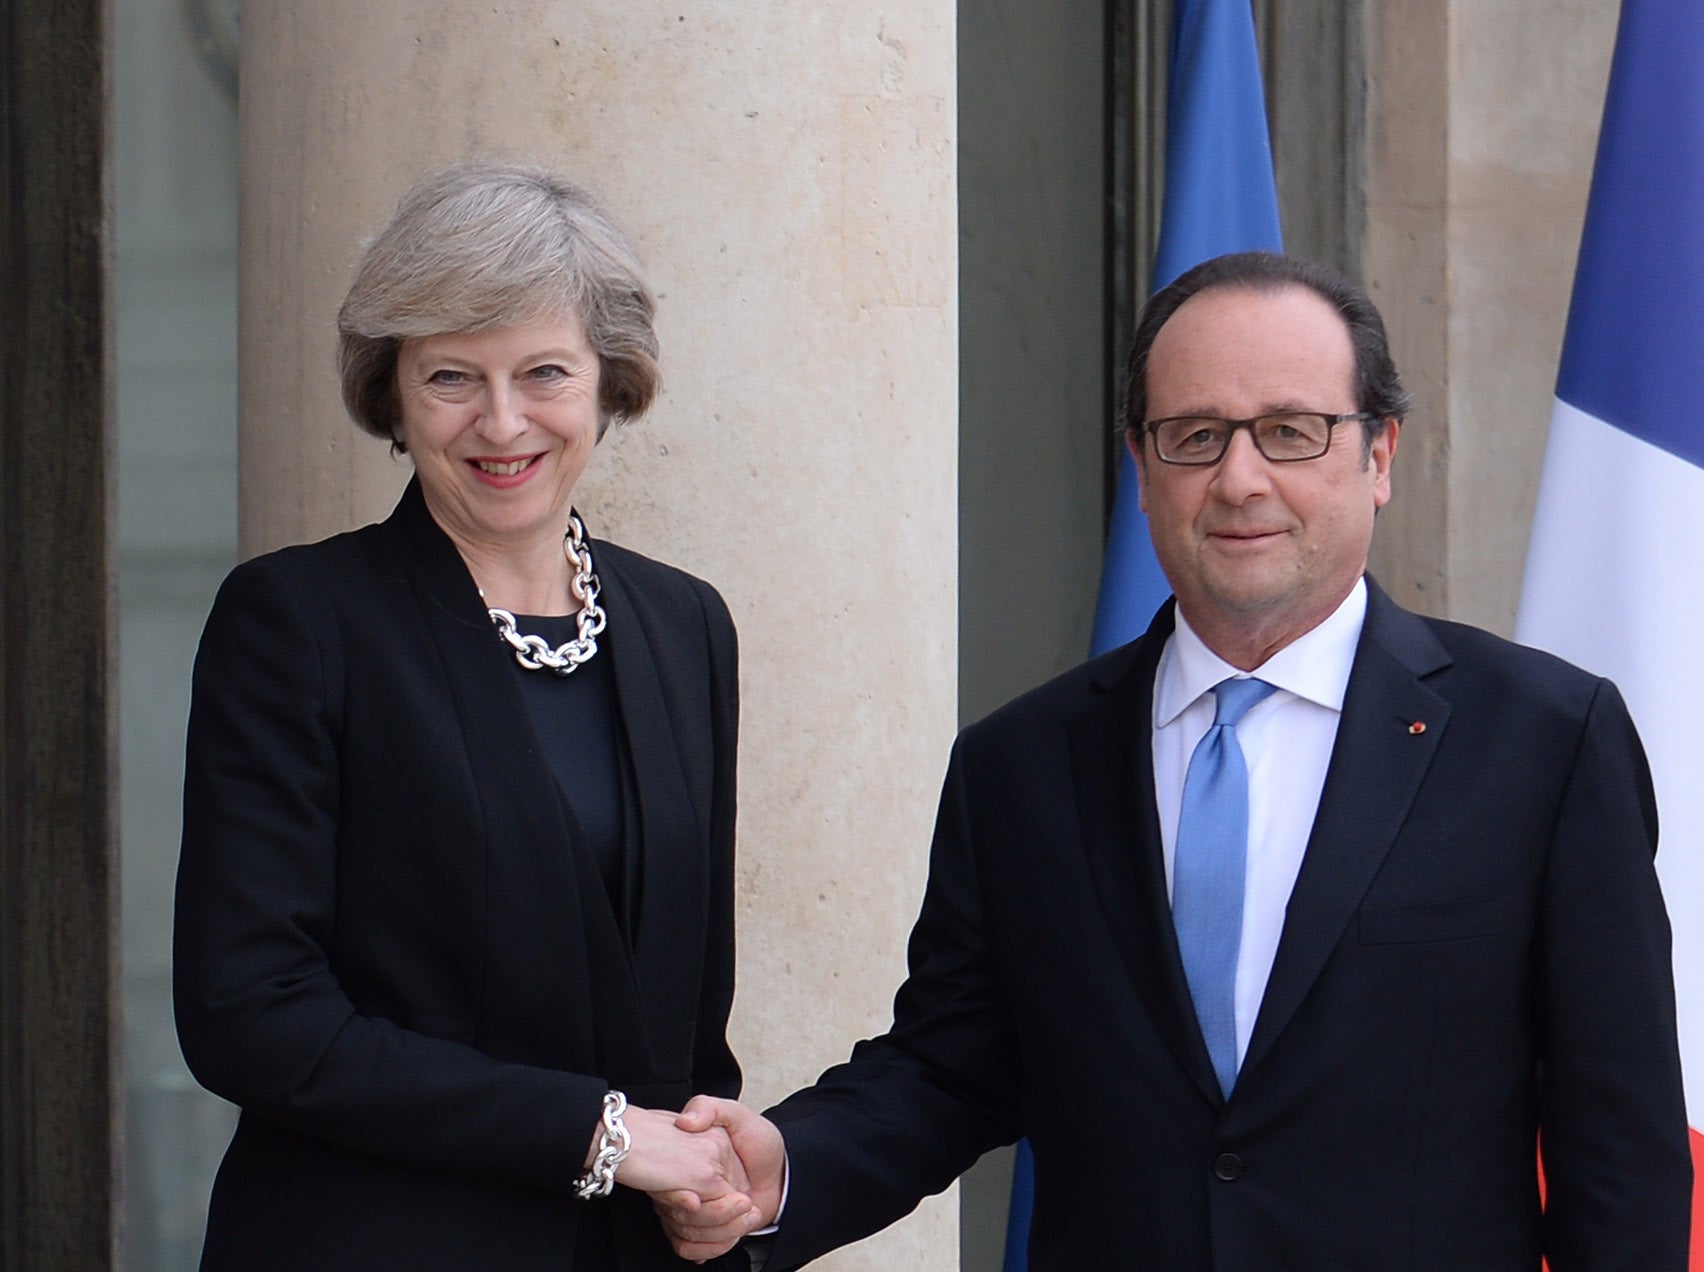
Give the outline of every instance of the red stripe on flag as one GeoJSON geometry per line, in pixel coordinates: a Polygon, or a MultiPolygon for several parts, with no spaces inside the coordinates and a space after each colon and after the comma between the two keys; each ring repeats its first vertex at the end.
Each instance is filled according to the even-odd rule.
{"type": "Polygon", "coordinates": [[[1704,1136],[1694,1129],[1690,1129],[1689,1134],[1693,1163],[1694,1178],[1689,1266],[1692,1272],[1704,1272],[1704,1136]]]}
{"type": "MultiPolygon", "coordinates": [[[[1704,1134],[1689,1127],[1689,1137],[1693,1167],[1693,1186],[1689,1265],[1689,1272],[1704,1272],[1704,1134]]],[[[1546,1191],[1542,1159],[1540,1155],[1538,1173],[1538,1180],[1541,1206],[1544,1202],[1546,1191]]],[[[1547,1260],[1543,1266],[1548,1269],[1547,1260]]]]}
{"type": "MultiPolygon", "coordinates": [[[[1537,1169],[1539,1200],[1541,1209],[1547,1204],[1547,1190],[1542,1151],[1542,1145],[1540,1144],[1537,1169]]],[[[1547,1259],[1541,1261],[1541,1272],[1549,1272],[1549,1267],[1547,1259]]]]}

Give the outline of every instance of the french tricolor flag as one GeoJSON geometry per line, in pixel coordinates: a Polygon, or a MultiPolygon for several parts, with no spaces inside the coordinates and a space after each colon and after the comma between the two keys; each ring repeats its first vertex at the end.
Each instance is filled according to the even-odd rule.
{"type": "MultiPolygon", "coordinates": [[[[1515,636],[1618,682],[1650,753],[1662,835],[1657,863],[1672,921],[1681,1049],[1696,1179],[1704,1179],[1704,845],[1704,0],[1624,0],[1563,350],[1515,636]]],[[[1704,1272],[1704,1218],[1695,1181],[1691,1268],[1704,1272]]]]}

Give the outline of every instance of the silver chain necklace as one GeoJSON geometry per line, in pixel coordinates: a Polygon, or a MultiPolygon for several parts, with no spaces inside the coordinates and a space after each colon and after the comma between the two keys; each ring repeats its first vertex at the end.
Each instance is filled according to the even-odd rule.
{"type": "Polygon", "coordinates": [[[606,613],[598,603],[600,584],[580,518],[571,512],[564,539],[565,553],[576,569],[570,584],[572,595],[582,603],[577,618],[577,637],[554,648],[540,636],[518,632],[514,613],[492,606],[488,611],[501,639],[511,647],[520,666],[528,670],[547,669],[565,678],[597,654],[597,636],[606,627],[606,613]]]}

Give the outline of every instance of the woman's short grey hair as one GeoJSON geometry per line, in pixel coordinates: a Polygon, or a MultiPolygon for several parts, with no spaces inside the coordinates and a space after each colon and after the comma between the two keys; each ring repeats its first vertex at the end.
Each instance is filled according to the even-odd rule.
{"type": "Polygon", "coordinates": [[[655,301],[632,245],[597,202],[576,184],[539,167],[470,160],[426,176],[405,195],[391,219],[366,248],[338,316],[340,381],[344,403],[357,425],[403,450],[396,371],[399,348],[410,339],[575,318],[599,358],[600,435],[610,422],[636,418],[648,408],[661,386],[654,321],[655,301]]]}

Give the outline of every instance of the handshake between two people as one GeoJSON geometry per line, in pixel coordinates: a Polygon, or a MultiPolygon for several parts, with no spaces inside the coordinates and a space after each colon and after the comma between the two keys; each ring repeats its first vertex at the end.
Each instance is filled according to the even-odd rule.
{"type": "Polygon", "coordinates": [[[699,1263],[726,1253],[746,1236],[774,1222],[781,1206],[786,1159],[780,1131],[759,1113],[734,1101],[700,1095],[693,1098],[679,1114],[630,1107],[626,1119],[633,1146],[617,1172],[618,1183],[648,1193],[678,1257],[699,1263]]]}

